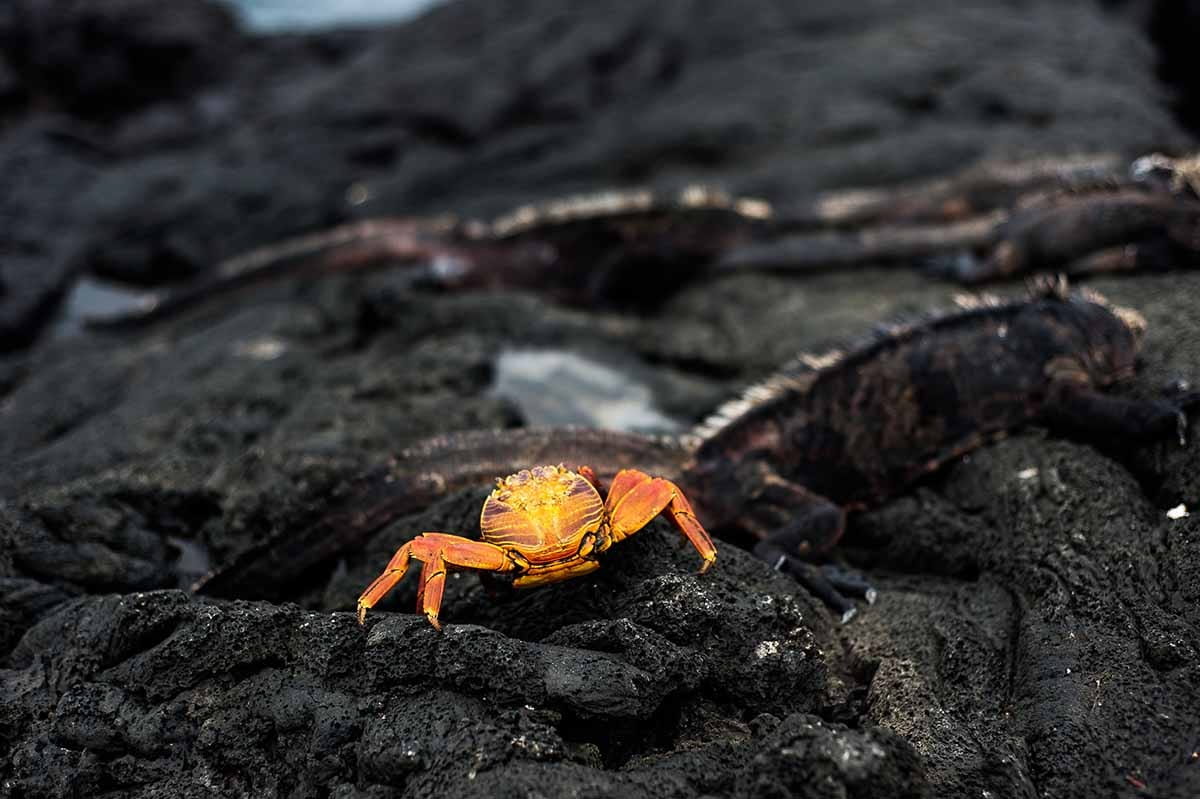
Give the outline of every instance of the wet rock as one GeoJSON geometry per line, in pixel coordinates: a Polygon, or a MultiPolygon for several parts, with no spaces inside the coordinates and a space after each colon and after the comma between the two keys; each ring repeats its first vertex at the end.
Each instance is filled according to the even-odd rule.
{"type": "MultiPolygon", "coordinates": [[[[518,407],[525,422],[531,426],[576,426],[630,430],[649,433],[682,433],[681,425],[656,407],[651,387],[634,377],[641,367],[640,361],[622,359],[606,353],[584,356],[575,352],[547,349],[505,349],[497,359],[493,391],[499,396],[510,400],[518,407]]],[[[655,380],[653,372],[644,375],[643,380],[655,380]]]]}

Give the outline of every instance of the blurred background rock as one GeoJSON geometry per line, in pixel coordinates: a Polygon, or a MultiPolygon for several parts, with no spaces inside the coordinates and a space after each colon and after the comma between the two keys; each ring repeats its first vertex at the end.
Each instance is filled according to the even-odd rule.
{"type": "Polygon", "coordinates": [[[988,158],[1186,149],[1194,143],[1196,3],[1074,0],[1041,3],[860,0],[818,5],[762,0],[745,4],[636,0],[610,4],[468,0],[421,9],[424,3],[307,3],[260,0],[232,7],[207,0],[13,0],[0,8],[0,326],[0,351],[24,348],[43,330],[81,274],[142,288],[187,279],[250,247],[354,218],[396,213],[493,213],[534,198],[613,185],[673,185],[696,179],[781,202],[816,190],[927,178],[988,158]]]}

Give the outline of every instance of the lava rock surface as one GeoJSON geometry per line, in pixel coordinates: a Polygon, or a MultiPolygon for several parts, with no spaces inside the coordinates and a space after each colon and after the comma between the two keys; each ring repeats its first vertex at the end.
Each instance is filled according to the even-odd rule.
{"type": "MultiPolygon", "coordinates": [[[[486,487],[463,492],[381,529],[368,544],[294,586],[287,604],[199,599],[179,590],[205,569],[273,531],[311,519],[345,479],[428,431],[514,423],[511,406],[488,392],[488,365],[501,341],[594,348],[598,319],[523,295],[425,296],[366,342],[344,343],[367,288],[349,282],[327,288],[324,326],[305,326],[313,298],[256,297],[238,314],[197,313],[133,339],[63,342],[39,348],[41,366],[6,397],[5,439],[12,447],[0,525],[0,599],[5,625],[0,731],[7,789],[20,796],[181,791],[186,795],[519,795],[576,790],[592,795],[1039,795],[1124,794],[1144,783],[1161,796],[1194,795],[1200,775],[1194,763],[1198,628],[1195,517],[1168,519],[1165,503],[1200,503],[1195,444],[1160,443],[1136,452],[1111,452],[1029,431],[969,456],[907,495],[854,519],[843,553],[881,587],[881,600],[843,627],[796,585],[727,543],[713,572],[697,577],[695,556],[662,521],[613,549],[595,576],[510,596],[495,596],[471,573],[448,582],[441,635],[414,613],[415,588],[406,582],[359,628],[353,600],[397,547],[423,529],[474,533],[486,487]],[[66,395],[55,374],[101,376],[100,362],[121,370],[120,390],[76,407],[50,440],[15,437],[66,395]]],[[[685,290],[659,318],[625,319],[606,344],[660,360],[659,369],[696,382],[698,398],[768,370],[777,357],[861,330],[877,317],[943,301],[950,290],[904,271],[878,271],[803,280],[736,275],[685,290]],[[742,377],[702,379],[693,372],[700,356],[742,377]],[[731,334],[719,310],[735,307],[758,321],[731,334]],[[867,278],[879,293],[854,292],[867,278]]],[[[1197,363],[1200,328],[1185,306],[1200,277],[1177,274],[1101,281],[1096,288],[1145,312],[1151,324],[1140,390],[1149,391],[1197,363]]]]}
{"type": "MultiPolygon", "coordinates": [[[[430,433],[525,424],[517,402],[494,391],[495,363],[506,347],[603,353],[651,372],[658,409],[686,424],[794,355],[859,336],[881,320],[948,304],[955,290],[909,269],[864,269],[804,277],[730,274],[688,284],[649,316],[564,309],[530,293],[430,294],[395,285],[387,273],[267,286],[135,333],[46,338],[0,360],[0,796],[831,796],[1200,796],[1200,569],[1198,516],[1169,517],[1169,507],[1200,507],[1200,444],[1162,441],[1132,451],[1113,442],[1063,441],[1031,429],[965,457],[885,506],[854,516],[840,555],[880,587],[880,600],[844,626],[795,584],[725,541],[713,571],[698,577],[696,554],[661,520],[612,549],[594,575],[528,592],[494,593],[471,573],[450,577],[439,634],[412,611],[416,588],[406,581],[358,626],[353,601],[399,545],[425,529],[474,534],[486,487],[461,492],[379,530],[366,545],[304,576],[279,603],[203,599],[186,591],[196,577],[271,534],[310,522],[354,475],[430,433]]],[[[87,268],[147,284],[208,267],[212,258],[359,212],[479,209],[598,182],[711,178],[770,194],[935,175],[984,155],[1146,150],[1190,141],[1167,113],[1148,42],[1126,21],[1085,2],[1041,6],[851,3],[823,12],[764,1],[761,14],[684,16],[685,4],[622,3],[614,12],[549,13],[541,3],[459,3],[398,29],[267,39],[239,51],[247,70],[208,73],[192,92],[84,122],[64,82],[29,83],[27,62],[8,65],[23,88],[3,129],[4,164],[17,164],[30,201],[0,200],[58,289],[87,268]],[[359,180],[373,189],[365,210],[345,205],[344,189],[359,180]],[[42,201],[40,173],[73,202],[42,201]],[[270,179],[220,180],[240,168],[270,179]],[[866,41],[879,60],[851,57],[866,41]]],[[[1200,378],[1200,275],[1181,272],[1094,280],[1090,285],[1148,318],[1144,363],[1133,393],[1200,378]]],[[[23,19],[0,10],[0,38],[23,19]]]]}

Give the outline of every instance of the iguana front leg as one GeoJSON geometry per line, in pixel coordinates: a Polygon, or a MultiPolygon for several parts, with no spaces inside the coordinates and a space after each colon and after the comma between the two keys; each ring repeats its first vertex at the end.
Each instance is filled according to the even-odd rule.
{"type": "Polygon", "coordinates": [[[1177,437],[1181,446],[1186,444],[1187,418],[1184,409],[1200,401],[1200,394],[1189,394],[1175,400],[1129,398],[1104,394],[1087,386],[1059,386],[1042,412],[1041,421],[1049,427],[1066,433],[1083,435],[1097,439],[1106,436],[1126,440],[1143,441],[1171,436],[1177,437]]]}
{"type": "Polygon", "coordinates": [[[877,592],[864,578],[829,565],[817,565],[810,560],[824,555],[833,549],[846,529],[846,510],[831,500],[779,475],[771,465],[760,459],[731,466],[724,484],[710,483],[708,494],[733,490],[742,498],[728,524],[750,533],[758,540],[753,549],[755,556],[790,576],[839,615],[844,623],[853,617],[857,611],[852,597],[874,602],[877,592]]]}

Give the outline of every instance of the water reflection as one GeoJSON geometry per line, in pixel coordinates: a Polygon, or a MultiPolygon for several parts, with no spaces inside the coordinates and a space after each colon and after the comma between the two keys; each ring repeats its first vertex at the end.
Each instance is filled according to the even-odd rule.
{"type": "Polygon", "coordinates": [[[68,293],[53,329],[53,336],[64,337],[77,334],[83,329],[84,320],[93,317],[117,316],[143,308],[156,295],[153,291],[132,289],[89,277],[83,277],[74,284],[68,293]]]}
{"type": "Polygon", "coordinates": [[[234,7],[246,28],[258,32],[293,31],[399,22],[417,15],[442,0],[224,0],[234,7]]]}
{"type": "Polygon", "coordinates": [[[575,425],[615,430],[651,433],[677,433],[683,425],[656,409],[652,390],[620,367],[575,352],[553,349],[521,349],[503,350],[496,362],[493,393],[511,401],[518,407],[526,423],[532,426],[575,425]]]}

